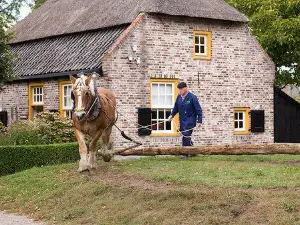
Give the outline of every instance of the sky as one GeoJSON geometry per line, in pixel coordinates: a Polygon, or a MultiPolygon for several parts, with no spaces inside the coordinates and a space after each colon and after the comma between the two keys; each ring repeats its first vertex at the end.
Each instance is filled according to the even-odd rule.
{"type": "Polygon", "coordinates": [[[31,11],[30,7],[26,4],[24,4],[22,8],[20,10],[20,14],[18,18],[18,20],[21,20],[25,18],[31,11]]]}

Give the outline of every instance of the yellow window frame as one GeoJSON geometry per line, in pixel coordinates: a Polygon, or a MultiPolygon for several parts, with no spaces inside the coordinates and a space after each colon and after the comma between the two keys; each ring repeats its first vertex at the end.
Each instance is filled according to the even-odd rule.
{"type": "Polygon", "coordinates": [[[61,117],[65,117],[64,112],[65,111],[63,105],[63,86],[68,84],[72,84],[70,80],[62,80],[60,81],[59,82],[59,95],[60,113],[61,117]]]}
{"type": "MultiPolygon", "coordinates": [[[[150,82],[150,100],[151,110],[152,108],[152,83],[173,83],[174,85],[174,96],[175,102],[178,95],[178,88],[177,90],[178,83],[178,79],[151,79],[150,82]]],[[[173,136],[180,136],[176,128],[179,128],[179,118],[178,113],[173,120],[175,126],[173,126],[173,133],[152,133],[151,136],[154,137],[158,137],[162,136],[166,137],[173,136]]]]}
{"type": "Polygon", "coordinates": [[[246,107],[237,107],[233,108],[233,124],[234,134],[239,135],[249,134],[250,132],[250,118],[249,111],[250,113],[250,108],[246,107]],[[243,131],[236,131],[235,128],[235,120],[234,116],[236,112],[245,112],[245,130],[243,131]]]}
{"type": "Polygon", "coordinates": [[[30,83],[28,87],[28,97],[29,113],[29,119],[32,120],[33,120],[33,107],[38,106],[43,106],[44,108],[44,83],[30,83]],[[33,101],[33,94],[32,92],[34,87],[42,87],[43,91],[43,102],[40,104],[34,104],[33,101]]]}
{"type": "Polygon", "coordinates": [[[194,47],[193,54],[193,58],[196,59],[211,59],[212,55],[212,33],[208,31],[194,31],[193,44],[193,49],[194,47]],[[196,45],[195,43],[197,34],[198,35],[204,35],[208,38],[206,38],[207,42],[206,44],[207,54],[205,55],[197,55],[196,52],[196,45]]]}

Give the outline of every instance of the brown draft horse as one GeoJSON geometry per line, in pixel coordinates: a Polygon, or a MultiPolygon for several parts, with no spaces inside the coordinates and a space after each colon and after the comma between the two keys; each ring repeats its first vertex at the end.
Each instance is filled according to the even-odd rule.
{"type": "Polygon", "coordinates": [[[102,139],[102,153],[107,153],[109,144],[110,137],[112,130],[112,128],[116,120],[116,115],[115,111],[116,107],[116,99],[113,93],[104,88],[97,89],[95,82],[96,75],[92,74],[87,77],[83,75],[77,79],[71,75],[70,76],[73,88],[73,92],[72,96],[74,104],[74,112],[72,117],[75,128],[75,135],[79,145],[80,161],[78,171],[80,172],[88,170],[97,169],[97,162],[96,157],[97,147],[97,143],[100,138],[102,139]],[[88,137],[89,141],[89,151],[87,151],[87,147],[85,143],[85,137],[88,137]]]}

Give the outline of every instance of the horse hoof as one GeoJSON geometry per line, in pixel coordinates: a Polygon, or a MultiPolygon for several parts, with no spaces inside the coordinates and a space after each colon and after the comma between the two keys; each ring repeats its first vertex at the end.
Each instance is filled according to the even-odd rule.
{"type": "Polygon", "coordinates": [[[81,173],[82,172],[88,171],[89,169],[87,165],[85,166],[79,166],[78,171],[79,172],[81,173]]]}
{"type": "Polygon", "coordinates": [[[86,169],[78,168],[78,172],[81,173],[86,171],[90,171],[89,170],[87,167],[86,169]]]}
{"type": "Polygon", "coordinates": [[[89,171],[93,170],[97,170],[98,166],[98,164],[94,164],[92,165],[88,165],[88,170],[91,170],[89,171]]]}
{"type": "Polygon", "coordinates": [[[102,157],[105,163],[106,162],[110,162],[112,158],[113,157],[109,154],[104,154],[106,155],[102,155],[102,157]]]}

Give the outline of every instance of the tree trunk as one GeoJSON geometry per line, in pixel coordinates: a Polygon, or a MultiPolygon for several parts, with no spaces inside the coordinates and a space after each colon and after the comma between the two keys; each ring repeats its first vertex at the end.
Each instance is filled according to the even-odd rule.
{"type": "Polygon", "coordinates": [[[293,154],[297,155],[300,154],[300,144],[256,144],[252,145],[232,145],[214,146],[192,147],[155,147],[151,148],[135,149],[127,150],[123,152],[118,152],[118,154],[123,156],[138,155],[144,156],[167,155],[179,155],[183,154],[206,155],[249,155],[272,154],[293,154]]]}

